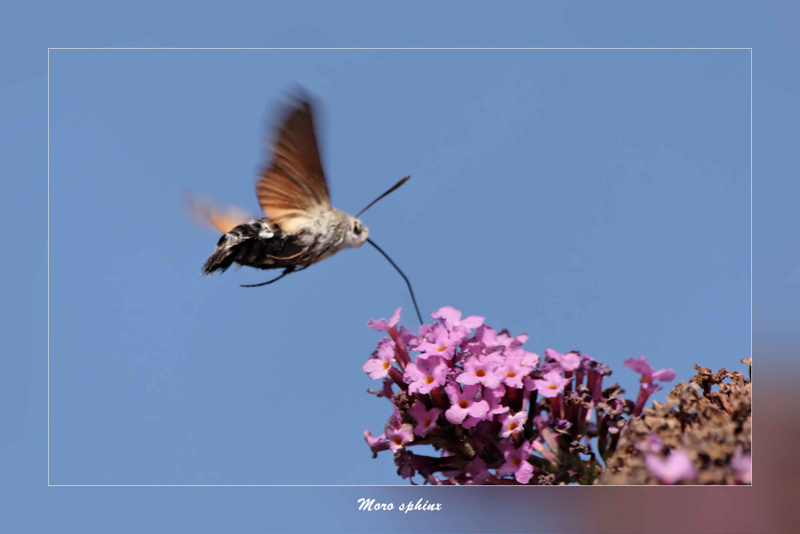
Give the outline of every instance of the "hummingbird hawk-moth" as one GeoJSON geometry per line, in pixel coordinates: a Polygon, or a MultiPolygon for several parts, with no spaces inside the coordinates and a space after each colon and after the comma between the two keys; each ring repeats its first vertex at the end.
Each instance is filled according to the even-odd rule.
{"type": "Polygon", "coordinates": [[[255,218],[236,208],[223,209],[189,198],[191,211],[223,233],[213,253],[203,266],[203,275],[226,271],[233,264],[261,269],[282,269],[283,273],[270,281],[241,287],[257,287],[271,284],[294,272],[303,270],[346,248],[357,248],[368,242],[385,257],[406,281],[419,317],[422,323],[410,283],[404,274],[388,255],[369,238],[369,230],[358,217],[371,206],[406,182],[410,177],[404,178],[368,205],[355,216],[342,212],[331,205],[329,191],[318,148],[310,98],[301,94],[285,107],[271,147],[271,162],[261,170],[256,180],[256,197],[266,217],[255,218]]]}

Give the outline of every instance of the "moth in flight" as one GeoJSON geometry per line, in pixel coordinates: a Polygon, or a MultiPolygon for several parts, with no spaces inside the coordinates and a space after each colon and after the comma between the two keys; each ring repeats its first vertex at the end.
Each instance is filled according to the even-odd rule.
{"type": "Polygon", "coordinates": [[[279,276],[266,282],[241,287],[257,287],[271,284],[290,274],[307,268],[346,248],[357,248],[368,242],[384,256],[406,281],[419,318],[422,322],[410,283],[404,274],[388,255],[369,238],[369,230],[358,217],[371,206],[406,182],[410,177],[405,177],[354,216],[341,211],[331,205],[329,192],[318,148],[310,99],[304,95],[294,97],[285,108],[271,148],[271,161],[260,173],[256,181],[256,197],[266,217],[255,219],[239,209],[223,209],[191,197],[187,198],[190,209],[196,217],[206,221],[224,234],[219,240],[215,250],[203,267],[203,275],[226,271],[233,264],[261,269],[283,269],[279,276]]]}

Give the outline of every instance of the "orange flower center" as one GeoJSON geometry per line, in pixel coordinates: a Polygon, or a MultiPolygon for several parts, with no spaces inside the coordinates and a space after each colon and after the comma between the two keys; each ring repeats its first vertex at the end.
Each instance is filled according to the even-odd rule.
{"type": "Polygon", "coordinates": [[[486,374],[485,370],[481,369],[478,369],[475,374],[479,377],[483,377],[487,375],[486,374]]]}
{"type": "Polygon", "coordinates": [[[469,407],[469,403],[465,400],[461,400],[458,404],[460,408],[465,409],[466,409],[469,407]]]}
{"type": "Polygon", "coordinates": [[[520,457],[516,457],[512,460],[512,464],[516,467],[518,467],[519,466],[521,462],[521,458],[520,457]]]}
{"type": "Polygon", "coordinates": [[[423,422],[423,426],[426,427],[430,426],[431,422],[432,423],[431,419],[427,419],[423,422]]]}
{"type": "Polygon", "coordinates": [[[554,384],[550,384],[548,387],[548,389],[554,390],[558,389],[558,386],[554,384]]]}
{"type": "Polygon", "coordinates": [[[436,350],[439,352],[442,352],[447,349],[447,346],[445,345],[440,347],[436,350]]]}
{"type": "Polygon", "coordinates": [[[506,377],[514,377],[516,376],[516,372],[514,371],[510,371],[506,373],[506,377]]]}
{"type": "Polygon", "coordinates": [[[394,443],[399,446],[402,444],[402,439],[400,436],[396,436],[394,439],[394,443]]]}
{"type": "Polygon", "coordinates": [[[427,377],[426,375],[425,382],[426,384],[430,384],[436,379],[432,376],[428,375],[427,377]]]}
{"type": "Polygon", "coordinates": [[[516,421],[512,421],[509,425],[509,430],[511,431],[515,430],[519,426],[517,422],[516,421]]]}
{"type": "Polygon", "coordinates": [[[389,361],[385,361],[382,366],[383,370],[389,369],[390,363],[389,361]]]}

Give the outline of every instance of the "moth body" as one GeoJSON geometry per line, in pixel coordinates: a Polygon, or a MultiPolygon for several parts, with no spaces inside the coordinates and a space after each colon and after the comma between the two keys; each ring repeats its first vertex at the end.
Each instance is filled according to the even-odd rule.
{"type": "MultiPolygon", "coordinates": [[[[342,212],[331,205],[329,191],[318,148],[311,105],[306,96],[293,100],[283,108],[281,120],[275,125],[272,141],[269,145],[269,162],[259,171],[255,184],[256,197],[265,217],[261,218],[253,217],[238,208],[222,208],[190,199],[191,212],[200,220],[206,221],[223,233],[214,252],[203,265],[203,274],[223,272],[234,264],[261,269],[283,269],[284,273],[277,279],[250,287],[269,284],[290,273],[321,261],[346,248],[356,248],[368,241],[369,232],[358,217],[342,212]]],[[[406,177],[362,210],[360,214],[406,181],[406,177]]]]}
{"type": "Polygon", "coordinates": [[[343,249],[361,247],[368,237],[368,230],[360,220],[335,208],[330,208],[319,213],[309,224],[293,234],[286,233],[276,224],[265,218],[254,220],[238,225],[221,237],[214,252],[203,267],[204,274],[211,274],[218,271],[223,272],[234,263],[259,269],[279,269],[304,268],[329,257],[343,249]]]}

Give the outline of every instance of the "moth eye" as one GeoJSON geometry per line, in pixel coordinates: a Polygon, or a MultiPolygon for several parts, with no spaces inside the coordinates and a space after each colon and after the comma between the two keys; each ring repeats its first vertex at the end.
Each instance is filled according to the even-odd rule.
{"type": "Polygon", "coordinates": [[[359,235],[361,232],[361,226],[357,223],[355,223],[353,228],[353,232],[357,235],[359,235]]]}

